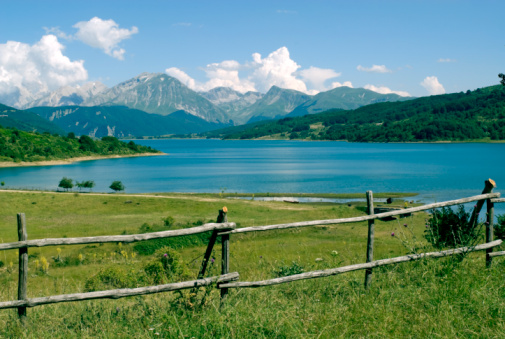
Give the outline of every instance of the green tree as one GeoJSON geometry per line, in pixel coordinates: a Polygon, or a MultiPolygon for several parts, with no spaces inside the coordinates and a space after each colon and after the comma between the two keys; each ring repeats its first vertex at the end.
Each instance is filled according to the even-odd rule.
{"type": "Polygon", "coordinates": [[[120,191],[124,191],[125,189],[125,188],[121,181],[113,181],[109,188],[117,192],[120,191]]]}
{"type": "Polygon", "coordinates": [[[95,188],[95,182],[91,180],[89,180],[84,182],[83,181],[83,186],[84,188],[88,188],[90,192],[94,186],[95,188]]]}
{"type": "Polygon", "coordinates": [[[505,74],[501,73],[497,76],[500,78],[501,78],[501,79],[500,83],[505,86],[505,74]]]}
{"type": "Polygon", "coordinates": [[[63,177],[60,181],[58,187],[60,187],[66,190],[67,191],[72,188],[74,187],[73,180],[69,178],[63,177]]]}

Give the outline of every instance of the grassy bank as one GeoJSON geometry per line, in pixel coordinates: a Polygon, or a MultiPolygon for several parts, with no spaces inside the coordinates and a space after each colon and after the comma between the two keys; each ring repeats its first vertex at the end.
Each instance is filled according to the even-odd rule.
{"type": "MultiPolygon", "coordinates": [[[[492,268],[485,270],[483,253],[476,253],[460,261],[450,258],[397,265],[374,270],[373,287],[366,293],[363,288],[363,272],[255,289],[232,290],[226,302],[220,307],[219,291],[201,289],[196,297],[188,292],[42,306],[28,310],[28,322],[24,328],[19,325],[15,310],[0,310],[0,337],[58,337],[214,337],[253,338],[319,337],[323,338],[344,337],[502,337],[505,333],[505,292],[504,259],[497,258],[492,268]]],[[[17,240],[16,213],[24,212],[27,218],[28,238],[67,237],[132,233],[190,227],[215,219],[219,209],[226,205],[229,211],[228,218],[240,227],[364,215],[364,203],[342,204],[301,204],[227,199],[218,195],[178,195],[140,196],[0,192],[0,232],[3,243],[17,240]]],[[[367,223],[350,224],[235,235],[231,236],[231,271],[239,271],[242,281],[272,278],[282,269],[292,272],[301,268],[307,271],[365,262],[367,223]]],[[[29,248],[28,298],[84,291],[88,279],[105,267],[123,268],[129,272],[139,272],[139,268],[152,260],[152,256],[133,244],[106,244],[93,246],[62,246],[60,254],[55,247],[29,248]],[[44,257],[50,262],[46,273],[36,268],[35,261],[44,257]],[[121,257],[121,250],[129,254],[128,258],[121,257]]],[[[375,259],[379,259],[402,255],[410,252],[432,250],[423,237],[426,214],[420,213],[404,219],[376,223],[375,259]]],[[[205,248],[205,238],[193,237],[190,242],[177,237],[170,245],[180,253],[189,280],[196,276],[205,248]]],[[[17,299],[17,251],[2,251],[0,258],[4,265],[0,270],[0,301],[17,299]]],[[[218,247],[210,274],[217,274],[220,251],[218,247]]]]}

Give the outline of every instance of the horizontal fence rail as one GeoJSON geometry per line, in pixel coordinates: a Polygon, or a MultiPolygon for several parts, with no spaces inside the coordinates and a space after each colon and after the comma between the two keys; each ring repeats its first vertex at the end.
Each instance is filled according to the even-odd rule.
{"type": "Polygon", "coordinates": [[[231,231],[222,232],[221,234],[234,234],[250,232],[254,232],[303,227],[321,225],[338,224],[359,222],[377,219],[423,211],[429,210],[437,208],[450,206],[500,197],[500,193],[491,193],[487,194],[483,194],[460,199],[437,203],[434,203],[426,205],[399,210],[357,217],[336,219],[320,220],[308,221],[282,224],[261,226],[247,227],[235,229],[231,231]]]}
{"type": "Polygon", "coordinates": [[[388,265],[418,260],[426,258],[439,258],[464,253],[483,250],[501,245],[503,240],[497,240],[492,242],[479,245],[472,247],[465,247],[442,251],[408,255],[404,256],[374,261],[366,263],[351,265],[337,268],[314,271],[278,278],[260,281],[250,282],[237,282],[221,284],[219,288],[253,288],[281,284],[294,281],[324,277],[336,275],[353,271],[368,269],[388,265]]]}
{"type": "Polygon", "coordinates": [[[221,291],[221,301],[225,299],[229,288],[251,288],[275,285],[301,280],[326,277],[359,270],[367,270],[365,280],[365,288],[370,287],[372,268],[429,258],[437,258],[477,251],[486,250],[486,267],[490,267],[493,257],[505,255],[505,251],[492,253],[493,248],[502,244],[502,240],[493,241],[494,203],[503,203],[505,199],[500,197],[500,193],[491,193],[496,186],[494,181],[490,179],[485,182],[485,187],[482,194],[460,199],[374,214],[372,191],[367,192],[368,215],[358,217],[307,221],[272,225],[237,228],[235,223],[227,221],[227,211],[226,207],[219,211],[217,222],[191,228],[133,235],[121,235],[69,238],[55,238],[27,240],[26,231],[26,222],[24,214],[18,214],[18,242],[0,244],[0,250],[19,249],[19,269],[18,300],[4,302],[0,302],[0,309],[17,308],[22,323],[26,317],[26,308],[48,304],[99,299],[116,299],[125,297],[197,288],[215,284],[221,291]],[[28,248],[49,246],[120,242],[125,243],[198,234],[212,231],[198,276],[195,280],[153,286],[69,294],[34,298],[27,298],[28,256],[28,248]],[[261,281],[239,281],[239,272],[229,273],[230,246],[230,234],[275,230],[322,225],[353,223],[368,221],[368,239],[366,263],[350,265],[336,268],[314,271],[261,281]],[[373,261],[374,220],[468,203],[477,201],[472,213],[470,224],[476,223],[483,204],[487,200],[486,231],[486,243],[471,247],[464,247],[442,251],[415,254],[373,261]],[[205,278],[205,272],[218,236],[221,237],[221,275],[205,278]]]}
{"type": "Polygon", "coordinates": [[[4,250],[31,247],[39,247],[63,245],[69,245],[116,242],[128,243],[148,240],[172,237],[185,236],[217,230],[227,230],[235,228],[236,224],[232,222],[228,223],[210,223],[200,226],[177,230],[173,230],[149,233],[130,235],[99,236],[93,237],[63,238],[51,238],[36,240],[30,240],[7,243],[0,244],[0,250],[4,250]]]}
{"type": "Polygon", "coordinates": [[[495,252],[489,253],[489,256],[492,257],[503,256],[505,255],[505,251],[497,251],[499,252],[495,252]]]}
{"type": "Polygon", "coordinates": [[[0,302],[0,309],[16,308],[21,307],[33,307],[41,305],[66,302],[80,301],[96,299],[117,299],[126,297],[151,294],[188,289],[201,287],[224,282],[238,280],[240,275],[236,272],[224,275],[204,278],[195,280],[176,283],[136,288],[130,288],[102,291],[51,296],[5,302],[0,302]]]}

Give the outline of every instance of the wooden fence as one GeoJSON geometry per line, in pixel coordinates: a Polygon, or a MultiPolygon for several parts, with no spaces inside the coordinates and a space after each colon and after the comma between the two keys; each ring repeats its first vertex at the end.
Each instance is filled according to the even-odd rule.
{"type": "Polygon", "coordinates": [[[70,238],[60,238],[28,240],[24,214],[18,214],[18,242],[0,244],[0,250],[19,249],[19,266],[18,299],[14,301],[0,302],[0,309],[17,308],[21,320],[26,319],[26,308],[53,303],[109,298],[115,299],[124,297],[196,288],[215,284],[221,291],[221,297],[225,299],[229,288],[247,288],[268,286],[300,280],[324,277],[365,269],[365,288],[369,288],[372,278],[373,268],[381,266],[429,258],[436,258],[469,252],[486,250],[486,267],[491,265],[493,257],[505,255],[505,251],[492,253],[493,248],[501,244],[502,240],[493,240],[494,203],[505,202],[505,199],[500,199],[500,193],[492,193],[496,185],[492,179],[485,181],[485,187],[482,194],[471,197],[381,213],[374,213],[372,191],[366,192],[368,212],[366,216],[347,218],[309,221],[272,225],[237,228],[235,223],[227,221],[227,212],[226,207],[220,210],[217,222],[187,229],[141,234],[70,238]],[[211,231],[212,233],[196,280],[153,286],[50,296],[28,299],[27,294],[28,260],[28,248],[50,246],[118,242],[126,243],[196,234],[211,231]],[[230,235],[233,234],[304,227],[319,225],[329,225],[360,222],[368,221],[368,234],[366,263],[309,272],[278,278],[260,281],[239,282],[239,272],[229,273],[230,235]],[[486,243],[471,247],[465,247],[442,251],[409,255],[373,261],[374,235],[374,220],[403,215],[477,201],[471,216],[470,223],[476,222],[485,201],[487,202],[486,232],[486,243]],[[221,275],[205,278],[205,272],[218,236],[222,238],[221,275]]]}

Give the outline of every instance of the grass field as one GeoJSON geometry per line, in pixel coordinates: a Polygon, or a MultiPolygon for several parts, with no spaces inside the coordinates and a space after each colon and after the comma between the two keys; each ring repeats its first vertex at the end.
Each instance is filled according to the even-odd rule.
{"type": "MultiPolygon", "coordinates": [[[[422,261],[380,268],[374,271],[372,288],[365,292],[363,287],[364,271],[337,276],[256,289],[231,290],[227,299],[221,306],[218,290],[202,289],[194,296],[189,291],[118,299],[55,304],[28,309],[28,321],[24,327],[20,325],[15,310],[0,310],[0,337],[64,338],[69,337],[125,337],[210,338],[219,337],[246,338],[423,337],[503,337],[505,333],[505,260],[495,257],[492,268],[485,269],[484,253],[474,253],[461,260],[450,258],[422,261]]],[[[342,204],[318,203],[296,204],[230,199],[221,194],[162,194],[155,196],[100,195],[42,192],[0,192],[0,242],[17,241],[16,213],[26,213],[28,239],[138,233],[188,227],[215,220],[219,209],[227,205],[229,219],[240,227],[365,215],[365,203],[342,204]]],[[[350,224],[231,235],[231,272],[239,272],[241,281],[270,279],[283,270],[292,273],[301,269],[308,271],[365,262],[367,223],[350,224]]],[[[132,281],[154,257],[146,251],[160,245],[155,243],[140,248],[137,244],[115,244],[62,246],[59,253],[56,247],[29,248],[28,298],[84,291],[90,278],[106,267],[129,272],[129,284],[144,285],[144,280],[132,281]],[[44,256],[50,265],[46,272],[37,267],[44,256]]],[[[433,250],[423,238],[427,214],[419,213],[411,217],[387,222],[376,221],[375,259],[433,250]]],[[[181,255],[184,272],[173,278],[195,279],[205,248],[205,237],[193,237],[188,240],[176,238],[169,244],[181,255]]],[[[1,251],[0,301],[17,300],[17,251],[1,251]]],[[[214,254],[216,261],[208,274],[218,275],[220,249],[218,245],[214,254]]]]}

